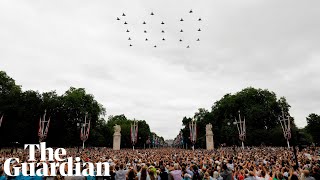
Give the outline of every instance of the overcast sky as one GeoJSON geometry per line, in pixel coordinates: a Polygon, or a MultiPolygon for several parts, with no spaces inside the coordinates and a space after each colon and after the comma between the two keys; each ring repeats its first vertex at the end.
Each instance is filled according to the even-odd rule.
{"type": "Polygon", "coordinates": [[[125,114],[129,118],[145,119],[154,131],[165,138],[174,138],[182,126],[181,120],[185,116],[192,116],[200,108],[210,109],[213,103],[227,93],[234,93],[249,86],[272,90],[279,96],[285,96],[292,107],[290,112],[299,127],[306,126],[305,117],[312,113],[320,113],[320,1],[282,0],[204,0],[200,1],[188,0],[126,0],[104,0],[84,1],[74,0],[64,1],[60,0],[48,1],[24,1],[2,0],[0,4],[0,69],[5,71],[25,90],[29,89],[43,91],[56,90],[60,95],[71,86],[84,88],[96,98],[107,109],[107,115],[125,114]],[[129,47],[128,36],[132,38],[132,47],[129,47]],[[142,24],[143,20],[147,22],[145,28],[142,24]],[[128,21],[127,25],[123,25],[123,20],[128,21]],[[185,22],[179,22],[180,18],[184,18],[185,22]],[[144,29],[148,30],[147,35],[143,33],[144,29]],[[196,21],[200,16],[203,21],[196,21]],[[153,11],[155,16],[148,15],[153,11]],[[160,33],[163,28],[166,34],[160,33]],[[117,16],[122,21],[116,21],[117,16]],[[160,25],[162,20],[166,25],[160,25]],[[183,27],[184,33],[179,32],[183,27]],[[148,42],[143,41],[147,36],[148,42]],[[124,11],[126,17],[121,16],[124,11]],[[167,40],[162,42],[163,36],[167,40]],[[189,14],[191,8],[193,13],[189,14]],[[182,42],[177,41],[182,38],[182,42]],[[202,31],[198,32],[199,27],[202,31]]]}

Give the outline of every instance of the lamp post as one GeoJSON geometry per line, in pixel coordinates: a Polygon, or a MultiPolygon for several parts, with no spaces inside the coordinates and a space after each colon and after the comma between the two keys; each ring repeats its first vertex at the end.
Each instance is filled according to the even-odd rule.
{"type": "Polygon", "coordinates": [[[285,115],[284,111],[283,110],[282,108],[282,115],[278,116],[278,119],[281,125],[285,139],[287,140],[287,145],[289,150],[290,148],[289,140],[291,139],[291,130],[290,117],[289,115],[285,115]]]}
{"type": "Polygon", "coordinates": [[[243,121],[240,114],[240,109],[238,112],[239,116],[239,120],[238,122],[236,118],[235,117],[235,122],[232,123],[237,126],[238,131],[239,135],[239,139],[241,140],[242,144],[242,149],[244,149],[244,141],[246,137],[246,131],[245,118],[243,118],[243,121]]]}

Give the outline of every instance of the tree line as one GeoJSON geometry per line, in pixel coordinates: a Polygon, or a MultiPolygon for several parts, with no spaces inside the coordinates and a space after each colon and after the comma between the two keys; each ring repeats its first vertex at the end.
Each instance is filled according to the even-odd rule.
{"type": "MultiPolygon", "coordinates": [[[[86,146],[97,146],[112,147],[113,135],[113,126],[116,124],[121,125],[121,148],[128,148],[132,146],[130,139],[130,125],[133,121],[128,119],[123,115],[110,116],[105,120],[106,109],[99,103],[95,99],[93,95],[87,93],[84,88],[77,88],[71,87],[64,93],[60,96],[54,91],[41,93],[33,90],[22,91],[21,86],[15,84],[15,80],[8,76],[4,71],[0,71],[0,119],[3,114],[3,119],[0,128],[0,137],[2,146],[11,146],[18,143],[21,145],[28,143],[39,143],[38,134],[39,120],[46,110],[47,117],[51,118],[48,135],[46,139],[47,145],[53,147],[73,147],[81,145],[79,124],[84,122],[85,113],[88,113],[88,118],[91,122],[90,133],[89,138],[86,142],[86,146]]],[[[143,147],[149,137],[152,143],[153,137],[157,137],[163,141],[163,138],[151,132],[150,128],[145,120],[137,120],[139,129],[138,141],[135,147],[143,147]]]]}
{"type": "MultiPolygon", "coordinates": [[[[193,117],[184,117],[182,120],[183,128],[181,129],[183,136],[182,140],[179,146],[191,146],[189,124],[193,120],[195,120],[197,124],[197,141],[195,146],[201,148],[205,148],[206,139],[205,134],[205,130],[206,124],[211,123],[214,136],[214,141],[216,145],[241,145],[237,128],[233,123],[235,119],[239,120],[239,115],[246,120],[246,137],[245,144],[257,146],[263,145],[274,146],[286,146],[286,139],[284,138],[282,129],[278,117],[281,115],[283,110],[285,114],[290,116],[289,108],[291,107],[288,103],[285,97],[278,98],[274,92],[264,89],[258,89],[251,87],[242,90],[234,94],[227,94],[213,104],[211,110],[201,108],[195,113],[193,117]]],[[[297,145],[309,145],[312,143],[320,143],[320,116],[313,113],[306,118],[307,122],[307,126],[301,129],[297,128],[293,117],[290,118],[291,126],[291,143],[297,145]]]]}
{"type": "MultiPolygon", "coordinates": [[[[106,117],[106,109],[99,103],[95,99],[93,95],[87,93],[84,88],[77,88],[71,87],[63,94],[59,95],[54,91],[41,93],[33,90],[22,91],[21,86],[17,85],[13,79],[7,75],[4,71],[0,71],[0,119],[3,114],[3,119],[0,128],[0,138],[2,146],[7,146],[17,142],[22,145],[28,143],[38,143],[38,129],[39,119],[46,110],[51,119],[48,135],[46,141],[49,147],[60,147],[77,146],[81,145],[80,134],[80,128],[77,124],[84,122],[85,113],[88,113],[88,117],[91,121],[90,136],[86,142],[86,146],[97,146],[112,147],[113,135],[113,127],[116,123],[121,126],[121,148],[128,148],[132,146],[130,138],[130,125],[134,119],[128,119],[124,114],[106,117]]],[[[213,127],[214,139],[216,145],[224,144],[229,145],[240,144],[237,128],[232,122],[238,117],[238,110],[246,120],[246,145],[265,145],[284,146],[286,142],[283,136],[281,127],[278,120],[278,116],[282,114],[282,110],[289,115],[290,106],[284,97],[277,98],[276,94],[272,91],[252,88],[250,87],[234,94],[227,94],[213,104],[211,110],[201,108],[195,113],[193,117],[184,117],[182,120],[183,146],[191,145],[189,137],[189,124],[192,119],[197,120],[197,129],[198,135],[196,147],[205,148],[205,128],[206,124],[211,123],[213,127]]],[[[308,144],[320,142],[320,115],[313,113],[306,118],[307,122],[307,127],[300,129],[296,127],[294,118],[291,118],[292,130],[292,143],[308,144]]],[[[136,146],[141,148],[145,146],[152,146],[155,141],[154,136],[164,142],[163,137],[159,137],[156,133],[151,132],[149,125],[145,120],[137,120],[139,129],[138,138],[136,146]]]]}

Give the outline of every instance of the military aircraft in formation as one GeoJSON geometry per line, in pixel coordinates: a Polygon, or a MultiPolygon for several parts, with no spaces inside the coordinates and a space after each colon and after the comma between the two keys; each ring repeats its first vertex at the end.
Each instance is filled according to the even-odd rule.
{"type": "MultiPolygon", "coordinates": [[[[161,21],[160,25],[165,25],[164,21],[161,21]]],[[[188,12],[191,14],[193,14],[193,10],[192,9],[188,12]]],[[[183,22],[186,21],[182,18],[181,17],[180,22],[183,22]]],[[[155,15],[154,12],[151,12],[150,15],[153,16],[155,15]]],[[[142,21],[144,22],[141,24],[145,25],[147,24],[146,21],[142,21]]],[[[115,19],[118,21],[122,20],[118,17],[115,19]]],[[[199,19],[198,17],[198,21],[202,21],[202,20],[201,16],[199,19]]],[[[126,21],[124,21],[124,24],[126,25],[129,23],[126,21]]],[[[182,33],[185,31],[182,29],[181,28],[180,33],[182,33]]],[[[131,36],[130,38],[129,36],[128,41],[132,41],[131,36]]],[[[162,41],[164,41],[167,39],[164,37],[163,36],[162,41]]],[[[184,40],[181,38],[180,37],[179,42],[181,42],[184,40]]],[[[124,17],[127,15],[124,13],[121,15],[124,17]]],[[[197,28],[199,29],[196,31],[200,32],[201,30],[201,28],[197,28]]],[[[165,31],[163,30],[161,30],[161,33],[165,33],[165,31]]],[[[142,31],[146,34],[147,32],[147,30],[142,31]]],[[[146,38],[145,37],[145,41],[147,41],[150,39],[146,38]]],[[[196,41],[200,41],[200,38],[197,38],[196,41]]],[[[186,48],[190,48],[190,45],[187,45],[186,48]]],[[[128,33],[130,32],[128,28],[126,31],[128,33]]],[[[129,46],[131,47],[133,46],[130,42],[129,46]]],[[[156,48],[157,46],[156,44],[152,47],[156,48]]]]}

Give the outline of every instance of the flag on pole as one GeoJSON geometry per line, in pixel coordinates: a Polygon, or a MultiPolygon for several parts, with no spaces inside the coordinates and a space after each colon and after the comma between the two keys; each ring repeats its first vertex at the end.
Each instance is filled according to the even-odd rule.
{"type": "Polygon", "coordinates": [[[40,116],[39,123],[38,135],[39,137],[39,142],[42,142],[47,136],[49,128],[50,122],[50,116],[48,121],[47,122],[45,118],[46,116],[46,109],[42,118],[40,116]]]}
{"type": "Polygon", "coordinates": [[[90,123],[91,121],[89,119],[88,127],[87,128],[86,139],[88,139],[90,130],[90,123]]]}
{"type": "Polygon", "coordinates": [[[83,140],[83,129],[84,128],[80,127],[80,139],[83,140]]]}
{"type": "Polygon", "coordinates": [[[82,141],[86,141],[88,139],[90,131],[91,121],[90,119],[88,123],[87,122],[87,114],[86,112],[85,119],[84,123],[80,123],[81,125],[80,134],[80,138],[82,141]]]}
{"type": "Polygon", "coordinates": [[[132,143],[134,143],[133,134],[133,127],[131,123],[130,134],[130,138],[132,143]]]}
{"type": "Polygon", "coordinates": [[[47,123],[46,128],[44,134],[44,138],[48,137],[47,136],[48,131],[50,123],[50,117],[47,123]]]}
{"type": "Polygon", "coordinates": [[[190,135],[190,139],[192,143],[193,141],[193,144],[196,140],[197,132],[196,122],[195,121],[191,121],[190,125],[189,123],[190,135]]]}
{"type": "Polygon", "coordinates": [[[130,132],[131,140],[131,141],[133,144],[137,142],[138,132],[138,125],[134,120],[133,124],[131,124],[130,132]]]}
{"type": "Polygon", "coordinates": [[[40,116],[39,123],[38,136],[41,136],[42,132],[41,123],[41,118],[40,116]]]}
{"type": "Polygon", "coordinates": [[[3,118],[3,114],[0,119],[0,126],[1,128],[3,118]]]}
{"type": "Polygon", "coordinates": [[[194,123],[193,132],[193,140],[195,143],[196,139],[196,123],[194,123]]]}
{"type": "Polygon", "coordinates": [[[138,131],[138,123],[136,124],[135,135],[135,140],[137,143],[138,131]]]}
{"type": "Polygon", "coordinates": [[[190,139],[192,142],[192,126],[190,122],[189,126],[190,134],[190,139]]]}

